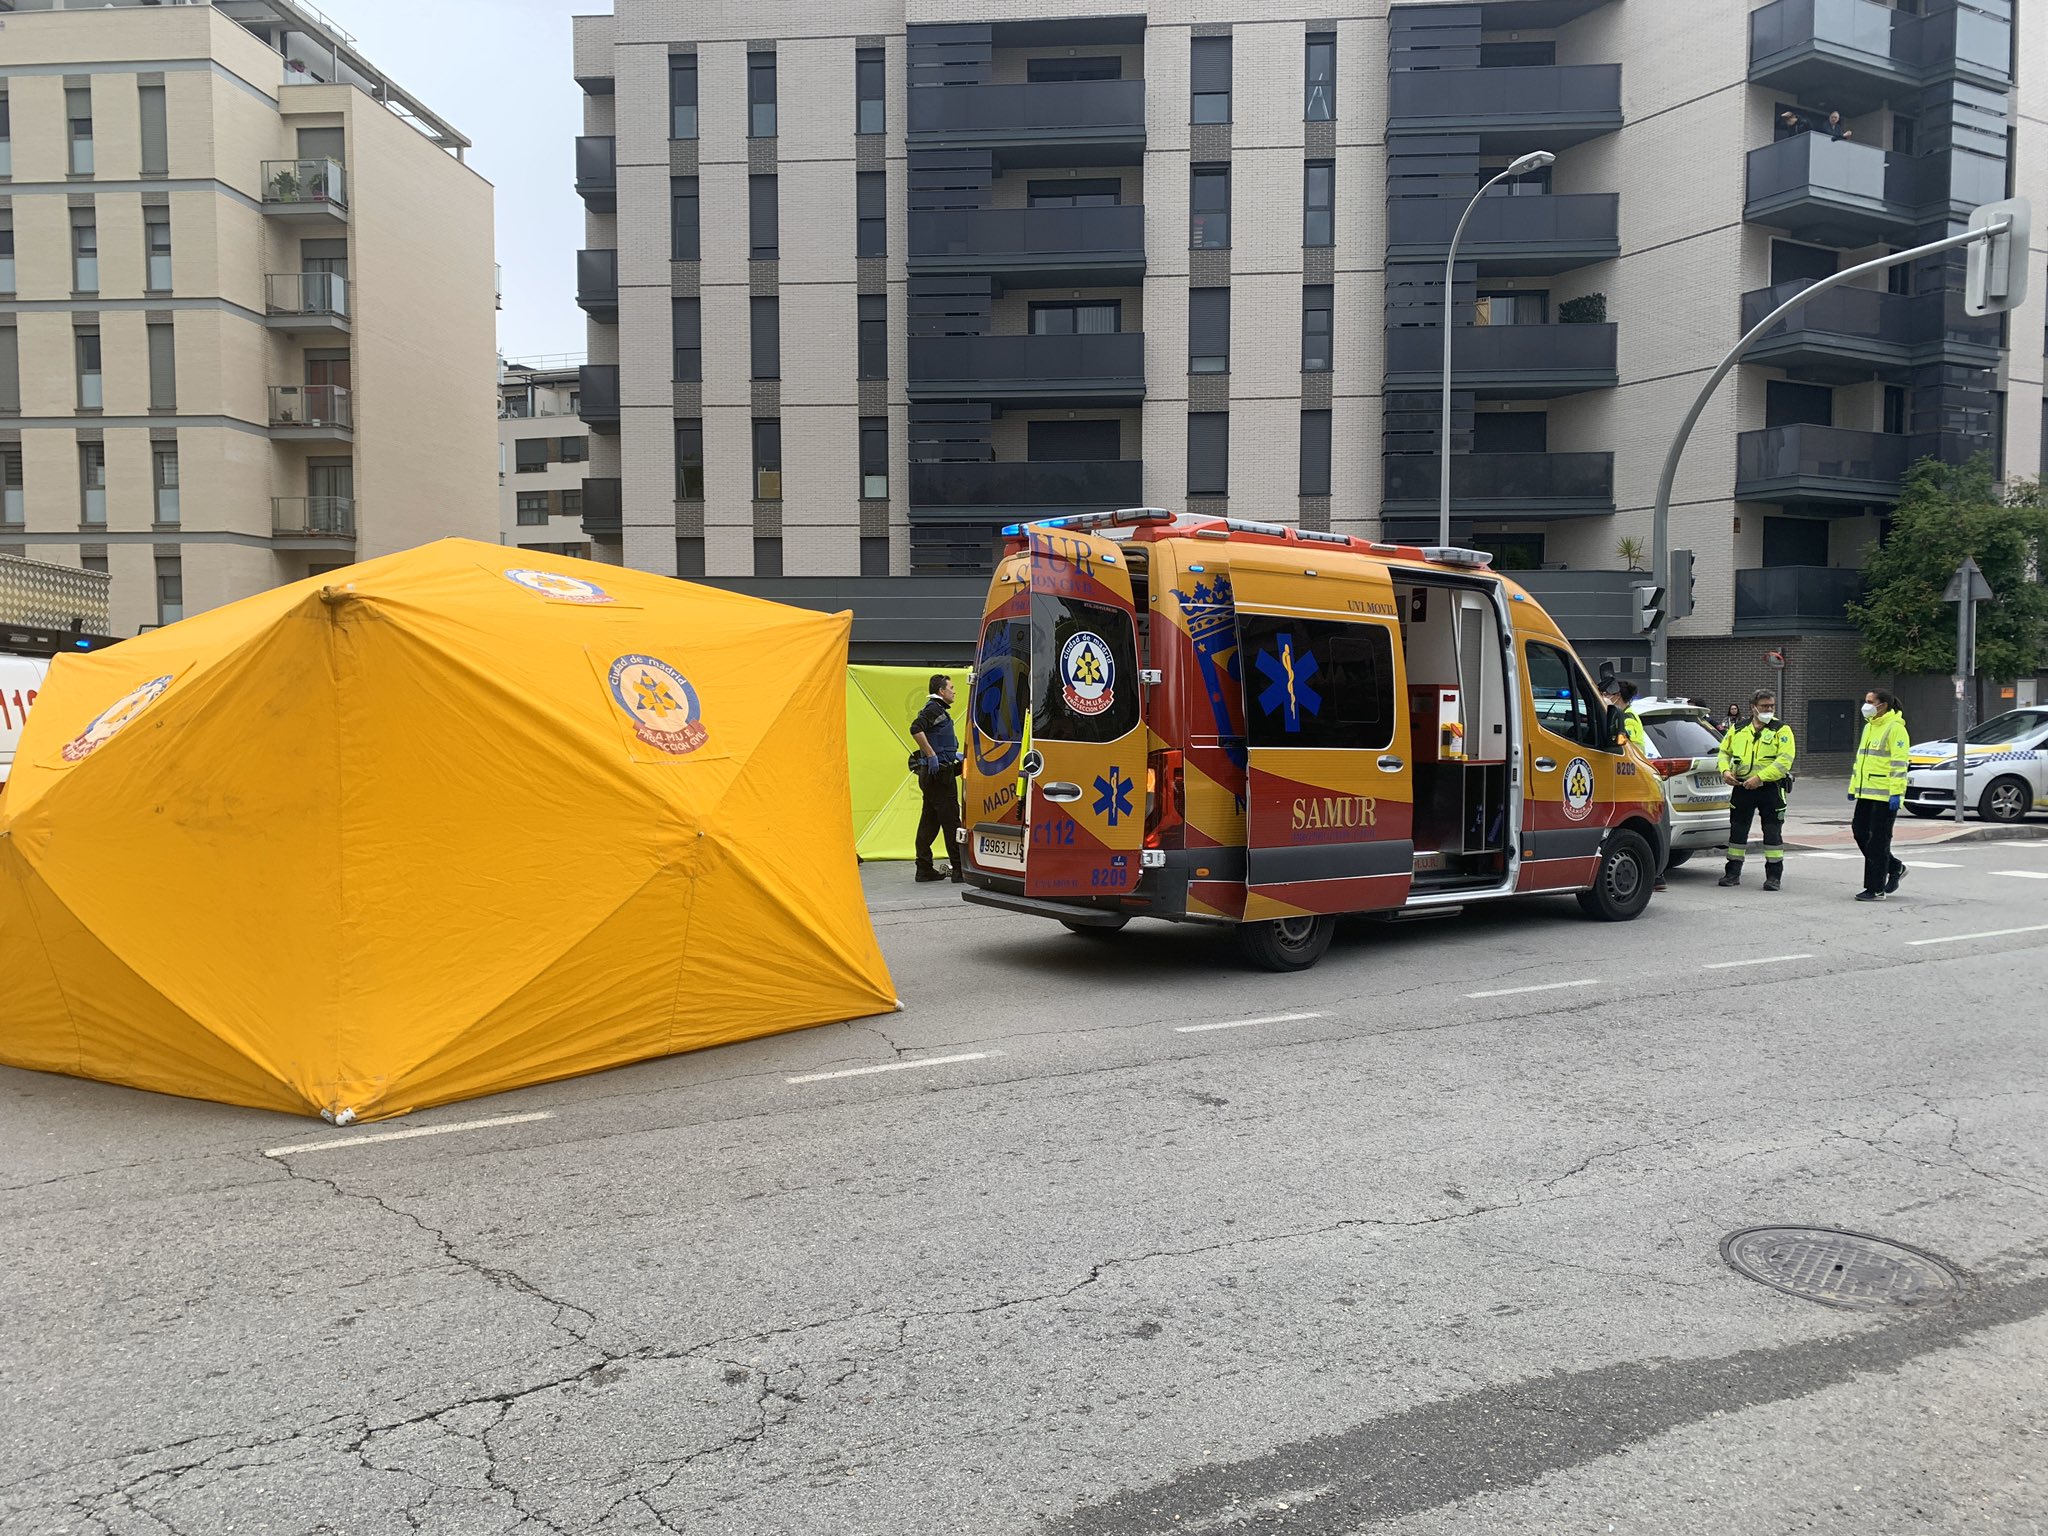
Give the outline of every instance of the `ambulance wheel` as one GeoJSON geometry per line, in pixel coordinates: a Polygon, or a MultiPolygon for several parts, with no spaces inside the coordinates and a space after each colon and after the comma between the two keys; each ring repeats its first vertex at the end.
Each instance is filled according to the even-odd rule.
{"type": "Polygon", "coordinates": [[[1906,808],[1911,815],[1924,819],[1929,819],[1948,814],[1940,807],[1908,802],[1906,808]]]}
{"type": "Polygon", "coordinates": [[[2013,776],[2006,776],[1995,780],[1986,788],[1978,803],[1978,814],[1984,820],[2005,823],[2016,823],[2024,820],[2031,805],[2032,793],[2025,781],[2013,776]]]}
{"type": "Polygon", "coordinates": [[[1693,857],[1694,850],[1686,849],[1682,850],[1672,850],[1667,857],[1667,869],[1674,869],[1682,866],[1693,857]]]}
{"type": "Polygon", "coordinates": [[[1655,858],[1645,840],[1637,833],[1624,829],[1611,836],[1601,857],[1596,883],[1591,889],[1576,893],[1579,906],[1590,916],[1606,921],[1628,921],[1639,915],[1649,902],[1656,874],[1655,858]]]}
{"type": "Polygon", "coordinates": [[[1323,915],[1244,923],[1236,928],[1237,942],[1244,957],[1259,968],[1279,972],[1303,970],[1313,965],[1326,951],[1334,934],[1335,917],[1323,915]]]}
{"type": "Polygon", "coordinates": [[[1109,937],[1121,931],[1128,921],[1128,917],[1120,915],[1111,923],[1086,923],[1072,920],[1060,919],[1061,925],[1078,936],[1096,938],[1109,937]]]}

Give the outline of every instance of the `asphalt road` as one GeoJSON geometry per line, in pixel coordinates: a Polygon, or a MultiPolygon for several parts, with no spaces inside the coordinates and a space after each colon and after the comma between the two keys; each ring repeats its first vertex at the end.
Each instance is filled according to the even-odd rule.
{"type": "Polygon", "coordinates": [[[961,1533],[1895,1531],[2048,1531],[2048,842],[1930,849],[1893,903],[1857,906],[1853,861],[1796,855],[1783,894],[1720,890],[1696,861],[1635,925],[1598,926],[1558,898],[1416,925],[1358,924],[1305,976],[1248,974],[1210,933],[1142,924],[1106,941],[968,907],[896,867],[868,871],[904,1013],[658,1062],[354,1130],[0,1070],[0,1532],[961,1533]],[[1832,1224],[1918,1243],[1967,1271],[1960,1301],[1914,1311],[1855,1314],[1784,1296],[1723,1266],[1719,1239],[1760,1222],[1832,1224]],[[389,1131],[528,1118],[400,1140],[389,1131]]]}

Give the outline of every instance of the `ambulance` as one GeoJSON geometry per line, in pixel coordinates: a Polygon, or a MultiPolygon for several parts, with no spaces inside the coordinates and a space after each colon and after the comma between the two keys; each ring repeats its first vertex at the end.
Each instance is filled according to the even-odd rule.
{"type": "Polygon", "coordinates": [[[1341,914],[1425,915],[1510,897],[1570,891],[1590,916],[1620,922],[1644,911],[1671,838],[1662,785],[1545,610],[1474,551],[1399,546],[1273,524],[1135,508],[1011,526],[990,585],[971,684],[961,840],[969,903],[1057,920],[1080,934],[1111,934],[1135,916],[1228,927],[1252,964],[1279,972],[1307,968],[1322,956],[1341,914]]]}

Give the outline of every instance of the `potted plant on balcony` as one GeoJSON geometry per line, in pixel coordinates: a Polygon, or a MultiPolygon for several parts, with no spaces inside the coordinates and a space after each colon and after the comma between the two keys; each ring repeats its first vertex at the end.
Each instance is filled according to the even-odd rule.
{"type": "Polygon", "coordinates": [[[1632,574],[1642,571],[1641,563],[1646,552],[1642,538],[1631,536],[1622,536],[1617,540],[1616,556],[1626,562],[1626,570],[1632,574]]]}
{"type": "Polygon", "coordinates": [[[1607,320],[1605,293],[1597,292],[1564,301],[1557,308],[1558,321],[1562,324],[1602,324],[1607,320]]]}
{"type": "Polygon", "coordinates": [[[299,201],[300,184],[293,167],[287,166],[273,174],[268,186],[269,200],[284,203],[299,201]]]}

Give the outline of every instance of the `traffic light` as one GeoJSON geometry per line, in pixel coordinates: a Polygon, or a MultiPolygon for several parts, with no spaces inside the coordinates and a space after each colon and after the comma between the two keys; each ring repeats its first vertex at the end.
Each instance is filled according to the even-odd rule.
{"type": "Polygon", "coordinates": [[[1687,548],[1671,551],[1670,564],[1669,613],[1673,621],[1691,616],[1696,607],[1695,566],[1694,553],[1687,548]]]}
{"type": "Polygon", "coordinates": [[[1648,585],[1639,585],[1633,588],[1637,604],[1639,631],[1646,634],[1655,632],[1666,620],[1666,589],[1660,586],[1648,585]]]}
{"type": "Polygon", "coordinates": [[[2005,231],[1967,246],[1966,291],[1965,311],[1972,316],[2002,313],[2023,304],[2028,289],[2030,206],[2024,198],[2015,198],[1980,206],[1971,213],[1968,227],[1973,231],[2006,223],[2005,231]]]}

